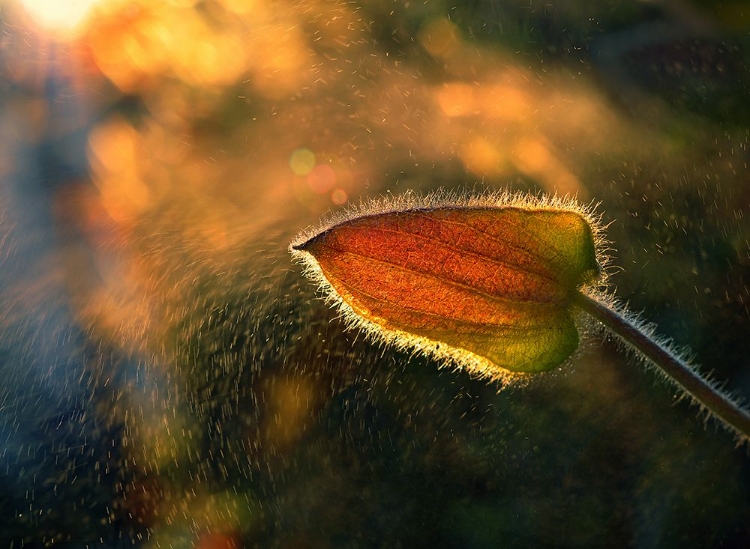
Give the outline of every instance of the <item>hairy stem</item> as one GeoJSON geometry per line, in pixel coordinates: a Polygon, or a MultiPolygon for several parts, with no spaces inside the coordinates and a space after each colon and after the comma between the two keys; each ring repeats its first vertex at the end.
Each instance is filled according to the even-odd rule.
{"type": "Polygon", "coordinates": [[[573,303],[598,321],[648,360],[691,397],[696,402],[717,418],[743,441],[750,439],[750,414],[708,380],[700,375],[691,365],[666,346],[655,340],[653,336],[639,324],[604,301],[578,292],[573,299],[573,303]]]}

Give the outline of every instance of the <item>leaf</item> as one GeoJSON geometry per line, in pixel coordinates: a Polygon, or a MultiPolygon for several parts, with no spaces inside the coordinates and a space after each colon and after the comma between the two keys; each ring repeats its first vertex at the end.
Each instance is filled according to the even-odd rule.
{"type": "Polygon", "coordinates": [[[478,199],[460,201],[430,198],[393,205],[381,203],[338,220],[314,234],[305,234],[292,244],[292,253],[307,265],[307,271],[340,307],[349,322],[390,343],[424,352],[456,363],[482,375],[500,378],[511,372],[542,372],[561,364],[578,346],[579,338],[571,310],[571,298],[583,284],[592,282],[599,273],[595,243],[596,227],[586,212],[568,201],[519,199],[518,195],[495,195],[478,199]]]}

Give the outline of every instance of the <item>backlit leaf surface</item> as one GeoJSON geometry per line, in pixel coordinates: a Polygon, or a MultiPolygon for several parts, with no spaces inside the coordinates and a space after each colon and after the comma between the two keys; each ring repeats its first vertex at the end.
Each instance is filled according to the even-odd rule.
{"type": "Polygon", "coordinates": [[[570,299],[580,286],[593,280],[599,271],[590,219],[580,210],[555,207],[483,206],[458,206],[448,204],[350,216],[294,243],[291,249],[306,262],[312,274],[347,313],[358,316],[349,320],[388,341],[446,358],[483,375],[501,377],[504,372],[541,372],[558,366],[578,347],[579,337],[571,312],[570,299]]]}

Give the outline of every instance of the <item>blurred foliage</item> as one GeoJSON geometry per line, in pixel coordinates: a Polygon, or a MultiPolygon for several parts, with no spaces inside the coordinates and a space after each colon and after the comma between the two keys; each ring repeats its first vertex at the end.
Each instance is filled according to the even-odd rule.
{"type": "Polygon", "coordinates": [[[223,0],[99,1],[72,18],[40,26],[40,13],[52,14],[55,3],[28,0],[2,3],[0,169],[0,376],[1,545],[17,547],[57,542],[66,546],[223,547],[485,547],[506,546],[623,547],[747,546],[750,542],[750,460],[724,433],[705,428],[684,403],[673,406],[668,390],[596,336],[565,368],[532,384],[506,390],[369,343],[347,332],[290,262],[285,248],[294,234],[329,210],[364,197],[408,190],[504,188],[570,194],[599,203],[615,256],[611,280],[620,295],[743,395],[749,395],[750,189],[748,182],[748,17],[740,2],[500,1],[368,2],[223,0]]]}

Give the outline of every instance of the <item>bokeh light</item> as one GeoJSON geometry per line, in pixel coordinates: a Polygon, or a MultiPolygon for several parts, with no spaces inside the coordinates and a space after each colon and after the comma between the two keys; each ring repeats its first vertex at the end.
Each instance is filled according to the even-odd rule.
{"type": "Polygon", "coordinates": [[[297,175],[304,176],[308,174],[315,166],[316,161],[314,153],[308,149],[302,148],[294,151],[291,156],[289,162],[291,170],[297,175]]]}
{"type": "Polygon", "coordinates": [[[336,174],[332,167],[326,164],[322,164],[314,167],[307,175],[307,182],[313,192],[317,194],[325,194],[329,193],[336,183],[336,174]]]}
{"type": "Polygon", "coordinates": [[[331,200],[335,205],[340,206],[345,205],[348,200],[348,196],[346,192],[342,189],[335,189],[331,194],[331,200]]]}
{"type": "Polygon", "coordinates": [[[426,23],[423,27],[419,35],[420,41],[427,51],[437,57],[446,57],[453,53],[460,41],[460,32],[452,22],[445,18],[436,18],[426,23]]]}

